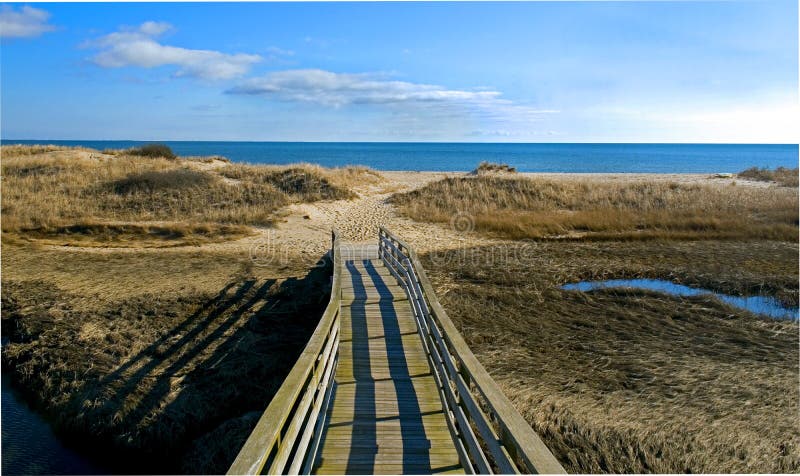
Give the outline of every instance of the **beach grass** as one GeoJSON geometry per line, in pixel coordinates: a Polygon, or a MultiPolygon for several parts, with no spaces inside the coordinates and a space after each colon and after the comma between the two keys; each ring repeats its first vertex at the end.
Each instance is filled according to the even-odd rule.
{"type": "Polygon", "coordinates": [[[404,215],[419,221],[447,223],[459,217],[462,226],[499,237],[510,238],[602,240],[617,239],[763,239],[796,241],[798,233],[798,190],[793,188],[777,187],[758,188],[729,185],[690,184],[646,181],[613,182],[581,180],[556,180],[543,178],[478,176],[474,177],[450,177],[409,192],[394,195],[391,200],[404,215]]]}
{"type": "Polygon", "coordinates": [[[586,293],[560,290],[559,285],[586,279],[643,278],[664,279],[733,294],[761,293],[782,298],[786,304],[797,306],[797,244],[771,241],[655,241],[643,242],[531,242],[447,251],[425,255],[423,261],[442,303],[479,360],[570,473],[796,473],[800,468],[800,429],[797,425],[799,341],[796,322],[763,318],[725,304],[710,296],[679,297],[641,290],[600,290],[586,293]]]}
{"type": "Polygon", "coordinates": [[[737,177],[750,180],[769,182],[774,182],[782,186],[789,187],[798,187],[800,169],[796,168],[792,169],[784,167],[778,167],[775,169],[771,169],[755,167],[751,167],[737,174],[737,177]]]}
{"type": "MultiPolygon", "coordinates": [[[[271,226],[279,209],[289,204],[355,198],[349,186],[360,181],[378,181],[382,178],[374,171],[357,167],[330,169],[304,164],[285,166],[256,166],[234,165],[214,157],[209,158],[173,159],[161,157],[167,152],[159,150],[141,155],[138,149],[102,152],[89,149],[51,146],[3,146],[0,150],[2,161],[3,198],[2,227],[6,237],[45,237],[81,240],[86,245],[93,236],[100,245],[137,234],[151,242],[158,239],[183,244],[191,233],[201,241],[222,240],[248,234],[244,226],[271,226]]],[[[135,240],[124,239],[130,246],[135,240]]]]}

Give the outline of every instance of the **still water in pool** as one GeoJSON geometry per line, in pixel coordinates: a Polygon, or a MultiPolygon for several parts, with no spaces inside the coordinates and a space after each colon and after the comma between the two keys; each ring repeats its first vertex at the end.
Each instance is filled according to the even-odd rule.
{"type": "Polygon", "coordinates": [[[10,378],[7,374],[2,374],[2,410],[2,475],[59,474],[110,474],[109,470],[69,447],[55,435],[48,422],[26,404],[21,395],[12,388],[10,378]]]}
{"type": "Polygon", "coordinates": [[[744,297],[727,295],[706,289],[690,287],[673,283],[665,280],[649,279],[617,279],[619,280],[589,281],[562,285],[562,289],[566,290],[589,291],[597,289],[614,288],[629,288],[650,290],[680,296],[693,296],[707,294],[713,295],[722,301],[733,306],[758,314],[780,319],[798,319],[798,308],[786,308],[775,298],[763,296],[750,296],[744,297]]]}

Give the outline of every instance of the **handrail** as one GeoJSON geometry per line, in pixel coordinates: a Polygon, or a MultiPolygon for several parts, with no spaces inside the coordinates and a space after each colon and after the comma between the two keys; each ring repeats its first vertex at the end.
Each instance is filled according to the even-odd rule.
{"type": "Polygon", "coordinates": [[[329,402],[338,351],[341,277],[340,268],[341,256],[339,235],[334,229],[332,236],[331,256],[333,263],[333,273],[330,300],[320,321],[304,350],[265,411],[229,469],[227,474],[261,474],[265,469],[268,474],[286,474],[309,473],[315,456],[322,427],[322,420],[329,402]]]}
{"type": "Polygon", "coordinates": [[[475,357],[439,302],[431,284],[413,248],[384,227],[379,228],[379,256],[406,290],[413,309],[443,402],[448,411],[448,422],[462,464],[467,472],[486,473],[565,473],[564,469],[544,443],[520,414],[475,357]]]}

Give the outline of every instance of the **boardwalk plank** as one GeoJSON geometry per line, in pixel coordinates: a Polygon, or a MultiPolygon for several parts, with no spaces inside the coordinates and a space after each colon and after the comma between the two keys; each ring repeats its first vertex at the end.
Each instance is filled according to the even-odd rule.
{"type": "Polygon", "coordinates": [[[341,315],[341,338],[334,396],[328,411],[322,446],[315,470],[316,474],[338,474],[463,473],[442,406],[441,398],[419,335],[413,312],[404,290],[378,258],[375,246],[342,247],[344,265],[341,315]]]}

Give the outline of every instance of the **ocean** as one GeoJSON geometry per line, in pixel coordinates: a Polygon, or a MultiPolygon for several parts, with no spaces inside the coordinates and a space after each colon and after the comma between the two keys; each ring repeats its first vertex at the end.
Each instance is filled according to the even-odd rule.
{"type": "MultiPolygon", "coordinates": [[[[474,169],[480,161],[504,162],[522,172],[622,173],[736,173],[752,166],[771,168],[781,166],[793,168],[798,166],[798,145],[784,144],[624,144],[544,143],[522,144],[496,143],[360,143],[330,142],[322,143],[300,142],[227,142],[164,141],[180,156],[222,155],[233,161],[260,164],[286,164],[300,162],[310,162],[329,167],[352,165],[364,165],[380,170],[467,171],[474,169]]],[[[89,147],[101,150],[108,148],[116,149],[133,147],[146,143],[139,141],[104,141],[82,140],[60,141],[36,140],[3,140],[2,144],[52,144],[89,147]]]]}

